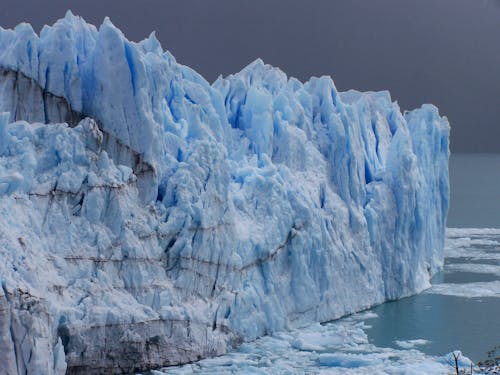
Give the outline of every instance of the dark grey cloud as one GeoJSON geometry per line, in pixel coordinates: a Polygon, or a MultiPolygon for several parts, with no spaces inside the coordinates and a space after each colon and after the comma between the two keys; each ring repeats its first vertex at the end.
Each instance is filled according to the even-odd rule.
{"type": "Polygon", "coordinates": [[[45,24],[51,24],[70,8],[89,22],[99,25],[106,14],[131,40],[141,40],[155,29],[164,47],[173,53],[178,61],[195,68],[211,82],[220,74],[226,75],[237,71],[257,57],[284,70],[288,74],[304,80],[311,76],[332,75],[339,89],[379,90],[388,88],[404,109],[411,109],[423,103],[434,103],[452,124],[452,151],[457,152],[500,152],[500,4],[499,0],[352,0],[346,1],[324,0],[178,0],[144,0],[140,1],[78,0],[0,0],[0,26],[11,27],[22,21],[31,22],[37,31],[45,24]]]}

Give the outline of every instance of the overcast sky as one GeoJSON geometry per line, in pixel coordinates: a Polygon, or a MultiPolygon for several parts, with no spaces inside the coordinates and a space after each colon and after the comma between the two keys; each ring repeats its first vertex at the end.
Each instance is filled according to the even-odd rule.
{"type": "Polygon", "coordinates": [[[132,40],[142,40],[154,29],[164,48],[170,50],[179,62],[191,66],[212,82],[219,74],[225,75],[238,71],[259,56],[267,63],[280,67],[289,75],[305,80],[311,76],[332,75],[338,89],[378,90],[388,89],[403,109],[413,109],[423,103],[434,103],[452,124],[452,152],[500,152],[500,0],[200,0],[122,0],[118,1],[102,0],[0,0],[0,26],[11,27],[23,21],[30,22],[38,32],[43,24],[51,24],[69,9],[98,26],[106,14],[132,40]]]}

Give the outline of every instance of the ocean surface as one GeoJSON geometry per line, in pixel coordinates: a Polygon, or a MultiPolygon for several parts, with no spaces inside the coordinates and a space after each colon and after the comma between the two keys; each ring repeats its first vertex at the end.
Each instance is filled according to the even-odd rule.
{"type": "Polygon", "coordinates": [[[469,358],[475,362],[483,361],[488,358],[488,353],[500,343],[500,230],[492,231],[464,229],[449,229],[447,234],[446,257],[444,271],[432,278],[433,288],[415,296],[383,304],[372,309],[374,317],[366,320],[366,324],[372,327],[366,330],[370,343],[385,347],[398,347],[398,342],[419,339],[426,340],[418,348],[425,353],[437,356],[459,349],[469,358]]]}
{"type": "Polygon", "coordinates": [[[314,324],[306,328],[280,333],[243,345],[237,350],[224,356],[187,365],[152,372],[156,374],[186,374],[190,373],[217,374],[250,373],[249,374],[450,374],[450,351],[461,350],[461,366],[470,369],[471,361],[476,363],[500,355],[500,282],[500,229],[484,229],[500,227],[500,155],[452,155],[450,163],[451,202],[448,223],[444,270],[433,277],[431,288],[421,294],[377,306],[367,311],[325,324],[314,324]]]}
{"type": "Polygon", "coordinates": [[[481,227],[496,228],[500,228],[500,154],[453,154],[450,158],[449,168],[450,176],[450,192],[451,199],[448,217],[447,226],[452,228],[459,227],[471,227],[476,228],[481,227]]]}

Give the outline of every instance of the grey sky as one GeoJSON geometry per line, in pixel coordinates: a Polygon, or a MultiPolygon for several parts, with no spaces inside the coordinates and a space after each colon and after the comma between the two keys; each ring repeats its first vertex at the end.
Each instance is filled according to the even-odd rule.
{"type": "Polygon", "coordinates": [[[80,0],[0,0],[0,26],[11,27],[22,21],[30,22],[37,31],[46,23],[51,24],[69,9],[98,26],[106,14],[132,40],[141,40],[155,29],[164,48],[170,50],[181,63],[191,66],[212,82],[220,73],[226,75],[237,71],[257,57],[302,80],[314,75],[331,75],[339,89],[379,90],[388,89],[404,110],[429,102],[438,106],[442,114],[449,117],[452,127],[452,152],[500,152],[500,0],[494,0],[272,0],[144,0],[140,1],[80,0]]]}

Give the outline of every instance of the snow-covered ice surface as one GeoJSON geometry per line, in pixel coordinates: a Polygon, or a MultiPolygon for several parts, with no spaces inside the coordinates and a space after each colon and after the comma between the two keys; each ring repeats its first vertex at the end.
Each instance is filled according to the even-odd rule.
{"type": "Polygon", "coordinates": [[[445,222],[448,205],[448,123],[431,104],[403,114],[387,92],[338,92],[330,77],[313,78],[303,83],[258,60],[234,75],[219,78],[213,85],[163,51],[154,34],[139,43],[130,42],[107,18],[98,29],[70,13],[37,35],[27,23],[12,30],[0,29],[0,188],[0,360],[6,373],[75,373],[128,372],[187,362],[224,353],[236,345],[274,332],[337,318],[384,301],[419,292],[429,286],[429,277],[442,266],[445,222]]]}

